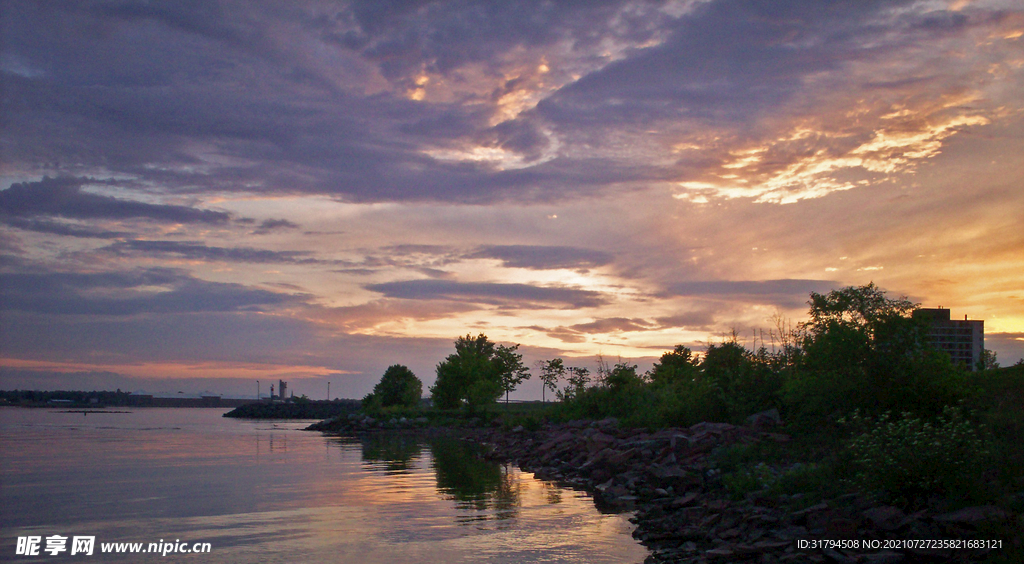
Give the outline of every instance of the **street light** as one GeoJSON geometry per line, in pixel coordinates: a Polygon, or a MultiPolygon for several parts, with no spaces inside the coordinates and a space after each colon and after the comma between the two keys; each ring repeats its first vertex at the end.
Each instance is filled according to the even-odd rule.
{"type": "Polygon", "coordinates": [[[256,397],[257,403],[260,399],[260,383],[258,379],[257,382],[257,395],[256,397]]]}
{"type": "Polygon", "coordinates": [[[330,401],[330,381],[328,381],[327,384],[327,401],[330,401]]]}

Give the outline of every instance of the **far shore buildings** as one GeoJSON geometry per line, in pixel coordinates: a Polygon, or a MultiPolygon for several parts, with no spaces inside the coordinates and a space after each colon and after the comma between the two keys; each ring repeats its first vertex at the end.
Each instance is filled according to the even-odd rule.
{"type": "Polygon", "coordinates": [[[928,322],[930,326],[927,334],[927,338],[930,344],[937,349],[948,353],[954,364],[962,364],[969,370],[973,371],[977,369],[982,359],[982,353],[984,349],[984,320],[968,320],[966,314],[963,320],[951,319],[951,313],[949,309],[940,308],[922,308],[914,311],[914,317],[928,322]]]}

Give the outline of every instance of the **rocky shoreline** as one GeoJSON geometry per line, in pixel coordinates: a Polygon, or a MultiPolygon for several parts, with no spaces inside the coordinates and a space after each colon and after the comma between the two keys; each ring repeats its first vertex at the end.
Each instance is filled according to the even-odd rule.
{"type": "Polygon", "coordinates": [[[512,463],[542,479],[591,492],[599,505],[618,511],[634,511],[635,537],[651,550],[650,563],[756,562],[760,563],[819,562],[885,564],[903,562],[979,562],[1005,548],[991,542],[1008,542],[1012,539],[985,538],[983,533],[990,525],[1018,517],[994,506],[971,507],[949,512],[920,511],[909,515],[894,506],[880,505],[854,493],[810,505],[799,496],[779,496],[757,491],[740,500],[731,499],[709,455],[718,447],[762,441],[788,442],[789,437],[772,429],[773,420],[754,420],[750,426],[703,422],[688,428],[669,428],[652,431],[620,428],[615,419],[546,424],[535,430],[475,426],[434,429],[425,418],[413,420],[377,420],[363,416],[352,416],[311,426],[311,430],[350,435],[401,430],[458,435],[482,445],[483,457],[512,463]]]}

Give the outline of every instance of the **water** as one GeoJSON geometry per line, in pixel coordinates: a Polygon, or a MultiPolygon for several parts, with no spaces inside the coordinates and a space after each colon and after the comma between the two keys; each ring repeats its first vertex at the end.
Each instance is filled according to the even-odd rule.
{"type": "Polygon", "coordinates": [[[366,442],[337,439],[299,430],[309,422],[250,421],[222,418],[221,409],[135,409],[128,413],[65,413],[58,410],[0,408],[0,561],[134,561],[419,563],[444,562],[526,563],[531,562],[641,563],[648,552],[632,539],[628,515],[601,514],[587,495],[538,480],[516,468],[476,460],[461,442],[428,442],[392,436],[366,442]],[[104,543],[156,543],[177,541],[188,544],[210,543],[210,554],[99,554],[104,543]],[[17,536],[68,536],[67,551],[59,555],[15,556],[17,536]],[[96,536],[94,556],[69,555],[73,535],[96,536]]]}

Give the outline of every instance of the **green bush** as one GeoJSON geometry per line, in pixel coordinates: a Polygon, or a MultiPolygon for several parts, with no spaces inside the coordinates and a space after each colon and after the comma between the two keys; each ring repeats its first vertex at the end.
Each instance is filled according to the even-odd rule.
{"type": "Polygon", "coordinates": [[[395,406],[414,408],[420,403],[422,389],[422,384],[410,369],[402,365],[392,365],[386,371],[372,392],[362,399],[363,409],[370,412],[376,412],[384,408],[395,406]]]}
{"type": "Polygon", "coordinates": [[[865,418],[855,411],[848,420],[853,427],[865,429],[849,441],[848,446],[859,484],[868,490],[880,493],[892,501],[905,504],[915,504],[933,493],[956,497],[969,496],[976,491],[987,454],[987,442],[983,436],[983,428],[965,419],[959,409],[947,407],[934,422],[911,416],[908,412],[894,420],[888,411],[874,419],[865,418]]]}

